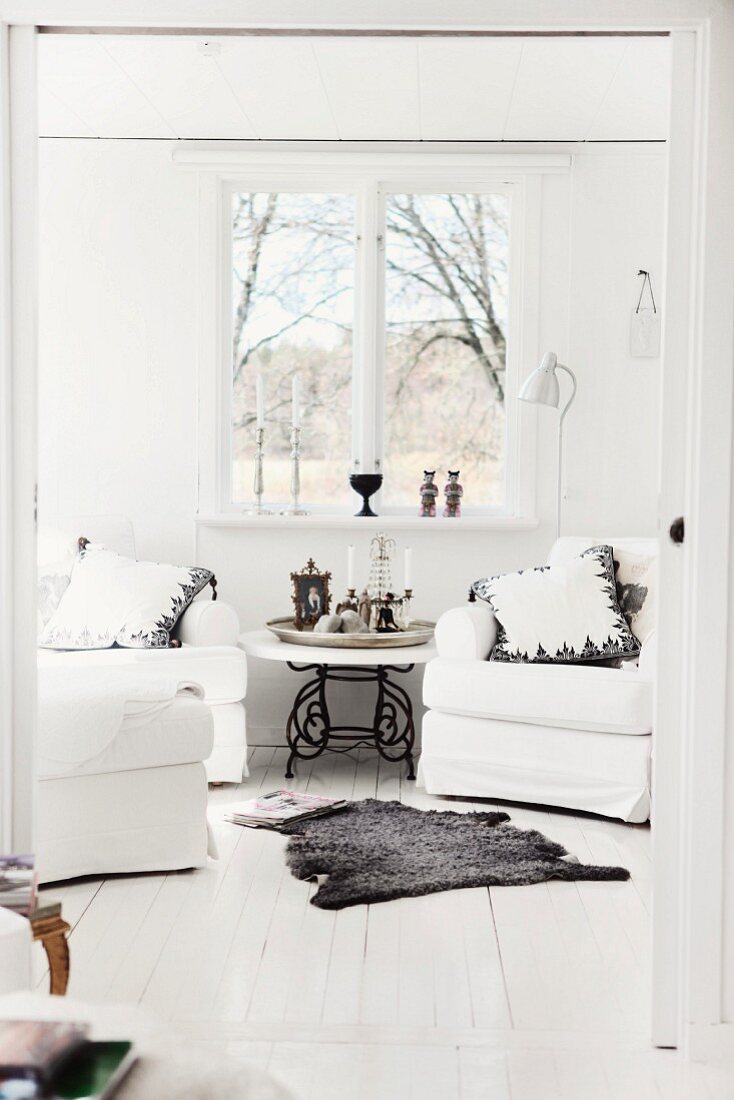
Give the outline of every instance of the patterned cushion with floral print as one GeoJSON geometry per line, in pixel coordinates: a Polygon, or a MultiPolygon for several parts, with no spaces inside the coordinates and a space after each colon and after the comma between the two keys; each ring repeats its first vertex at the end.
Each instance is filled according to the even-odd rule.
{"type": "Polygon", "coordinates": [[[130,648],[167,648],[171,632],[180,617],[198,593],[211,581],[213,574],[207,569],[136,561],[105,549],[81,551],[72,571],[70,582],[59,602],[57,609],[45,625],[38,644],[45,648],[73,650],[110,648],[114,645],[130,648]]]}
{"type": "Polygon", "coordinates": [[[473,592],[492,606],[498,623],[498,637],[490,660],[519,663],[585,663],[635,657],[641,645],[630,629],[618,603],[612,546],[600,545],[590,548],[569,563],[535,568],[480,580],[472,586],[473,592]]]}

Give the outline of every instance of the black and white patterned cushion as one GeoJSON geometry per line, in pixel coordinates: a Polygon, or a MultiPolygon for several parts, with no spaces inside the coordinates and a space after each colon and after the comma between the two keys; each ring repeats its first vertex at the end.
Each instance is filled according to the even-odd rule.
{"type": "Polygon", "coordinates": [[[656,623],[658,579],[657,558],[633,553],[614,547],[616,588],[619,605],[632,632],[640,643],[644,643],[655,629],[656,623]]]}
{"type": "Polygon", "coordinates": [[[536,568],[479,580],[471,587],[476,596],[491,604],[498,622],[498,637],[490,660],[519,663],[584,663],[637,656],[640,648],[620,609],[617,596],[612,546],[606,545],[593,546],[569,563],[536,568]]]}
{"type": "Polygon", "coordinates": [[[71,580],[54,613],[46,624],[38,643],[43,648],[75,650],[109,648],[116,645],[128,648],[165,648],[169,645],[170,633],[185,610],[194,598],[211,580],[213,573],[206,569],[136,561],[103,548],[81,552],[71,574],[71,580]]]}

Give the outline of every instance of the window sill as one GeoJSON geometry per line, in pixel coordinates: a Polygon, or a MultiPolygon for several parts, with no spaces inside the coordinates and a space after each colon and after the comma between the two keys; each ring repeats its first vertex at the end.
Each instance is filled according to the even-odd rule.
{"type": "Polygon", "coordinates": [[[540,525],[536,517],[526,517],[491,515],[465,515],[457,519],[449,519],[442,517],[426,518],[415,515],[401,515],[391,514],[374,517],[361,517],[344,514],[312,514],[304,516],[262,515],[250,515],[232,512],[233,513],[199,514],[194,517],[197,526],[206,527],[230,528],[293,529],[357,529],[394,531],[401,530],[458,531],[462,530],[508,532],[534,530],[540,525]]]}

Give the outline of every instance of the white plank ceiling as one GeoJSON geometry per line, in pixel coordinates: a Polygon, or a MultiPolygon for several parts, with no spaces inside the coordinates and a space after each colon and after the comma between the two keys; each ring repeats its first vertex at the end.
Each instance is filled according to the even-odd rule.
{"type": "Polygon", "coordinates": [[[669,39],[662,37],[409,38],[229,37],[207,40],[186,36],[42,35],[39,39],[40,135],[62,137],[340,140],[423,140],[544,141],[663,140],[667,137],[669,39]]]}

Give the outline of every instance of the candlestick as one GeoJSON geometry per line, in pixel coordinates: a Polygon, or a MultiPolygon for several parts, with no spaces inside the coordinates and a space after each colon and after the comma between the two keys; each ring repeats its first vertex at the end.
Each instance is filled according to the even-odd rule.
{"type": "Polygon", "coordinates": [[[264,384],[262,375],[259,372],[256,377],[256,407],[257,429],[264,429],[265,425],[264,408],[264,384]]]}
{"type": "Polygon", "coordinates": [[[355,589],[354,576],[355,549],[354,545],[349,545],[347,553],[347,586],[350,591],[355,589]]]}
{"type": "Polygon", "coordinates": [[[402,621],[404,630],[409,629],[411,621],[411,604],[413,593],[412,589],[406,585],[401,603],[402,621]]]}
{"type": "Polygon", "coordinates": [[[269,515],[273,513],[269,510],[262,507],[262,500],[264,488],[263,466],[264,446],[264,437],[265,431],[263,427],[256,428],[256,443],[255,466],[253,485],[253,489],[256,502],[254,508],[250,509],[246,514],[255,515],[269,515]]]}
{"type": "Polygon", "coordinates": [[[292,427],[299,430],[301,426],[300,411],[300,377],[296,373],[293,378],[292,387],[292,427]]]}
{"type": "Polygon", "coordinates": [[[290,506],[282,511],[281,515],[309,515],[309,511],[299,508],[300,484],[300,437],[301,431],[299,427],[293,426],[291,434],[291,489],[292,501],[290,506]]]}
{"type": "Polygon", "coordinates": [[[404,553],[404,585],[406,590],[412,589],[412,548],[406,547],[404,553]]]}

